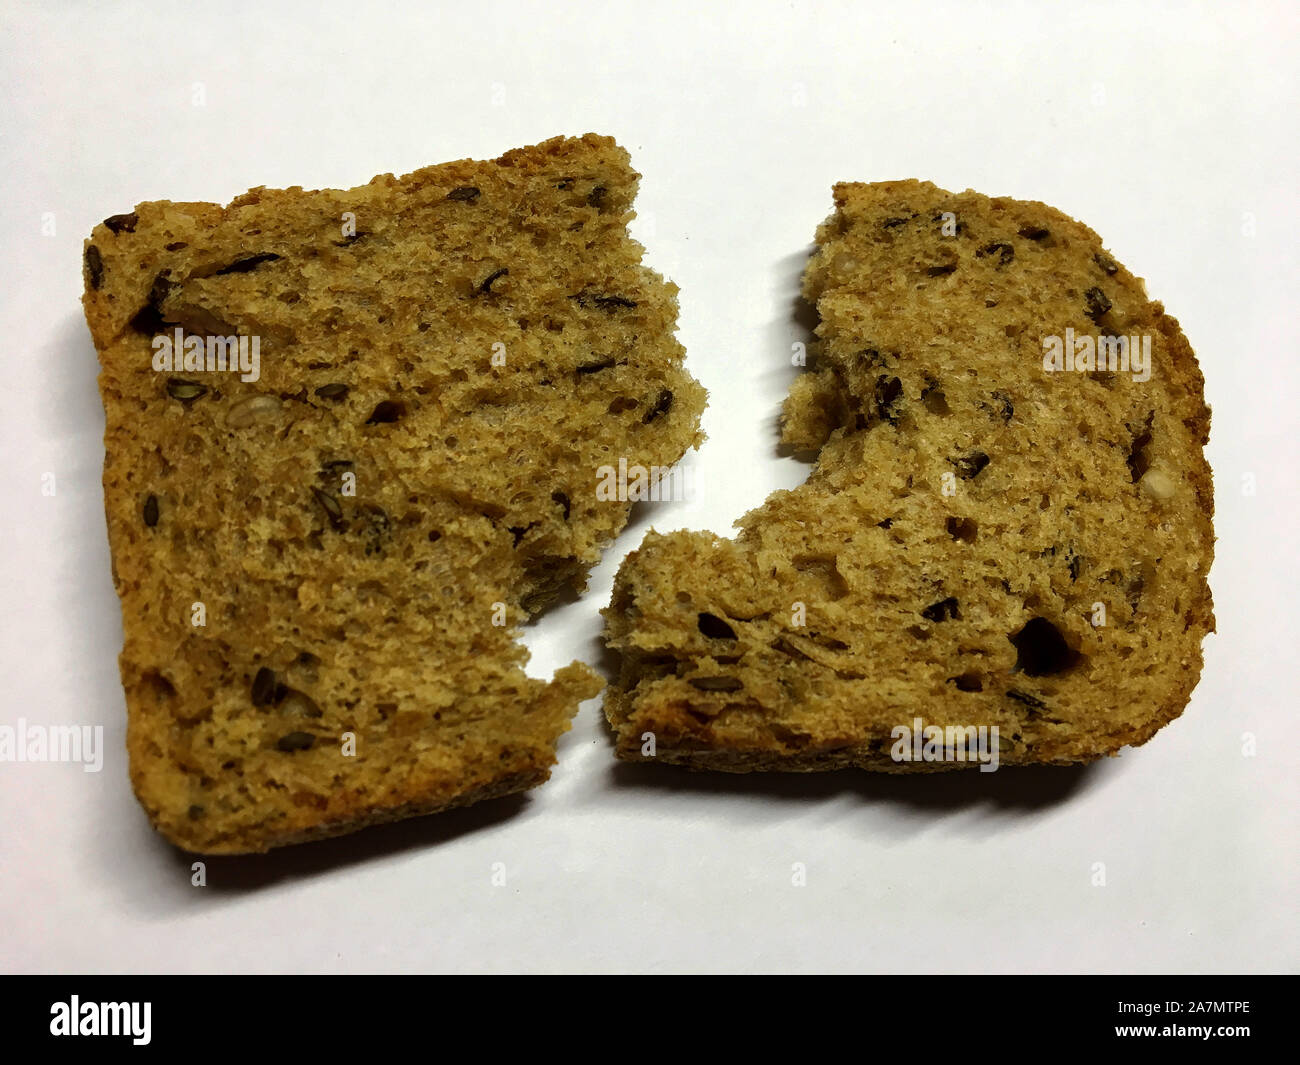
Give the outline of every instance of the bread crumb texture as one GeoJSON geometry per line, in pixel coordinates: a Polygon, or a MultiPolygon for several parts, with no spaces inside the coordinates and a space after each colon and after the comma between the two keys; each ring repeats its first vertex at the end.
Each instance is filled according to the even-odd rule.
{"type": "Polygon", "coordinates": [[[785,444],[817,455],[811,477],[798,489],[778,492],[741,520],[735,540],[700,532],[651,533],[621,567],[606,615],[606,639],[621,655],[621,671],[604,702],[621,757],[724,770],[861,768],[889,771],[959,768],[972,761],[895,761],[894,730],[921,720],[928,727],[998,727],[1000,763],[1084,763],[1144,741],[1181,713],[1200,674],[1202,639],[1215,625],[1207,576],[1213,550],[1211,472],[1202,453],[1210,430],[1201,372],[1178,324],[1104,248],[1093,231],[1045,204],[946,192],[926,182],[836,185],[836,212],[820,228],[803,291],[820,315],[814,361],[792,388],[782,416],[785,444]],[[1102,369],[1085,352],[1110,336],[1137,338],[1128,369],[1108,351],[1102,369]],[[1047,365],[1054,336],[1079,349],[1074,370],[1047,365]],[[1149,379],[1135,364],[1150,337],[1149,379]]]}
{"type": "Polygon", "coordinates": [[[101,362],[100,386],[107,417],[104,489],[115,584],[122,601],[130,773],[136,794],[158,830],[180,847],[209,854],[259,851],[522,790],[545,781],[577,704],[601,690],[597,675],[576,661],[545,682],[527,677],[517,627],[567,586],[580,590],[601,550],[625,525],[630,504],[597,499],[597,468],[618,460],[666,467],[697,443],[705,391],[683,371],[683,350],[674,338],[677,288],[647,268],[627,229],[638,177],[613,139],[590,134],[512,151],[492,162],[458,161],[346,190],[254,189],[229,204],[151,202],[104,221],[84,245],[85,312],[101,362]],[[254,375],[180,362],[158,369],[158,337],[257,338],[260,363],[254,375]]]}

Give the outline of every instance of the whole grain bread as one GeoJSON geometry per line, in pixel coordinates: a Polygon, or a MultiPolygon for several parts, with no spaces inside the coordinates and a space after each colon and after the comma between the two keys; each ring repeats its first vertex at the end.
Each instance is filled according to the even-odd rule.
{"type": "Polygon", "coordinates": [[[816,467],[799,489],[777,492],[743,519],[734,541],[703,533],[654,534],[623,562],[606,615],[607,642],[622,655],[620,675],[605,695],[620,757],[723,770],[864,768],[897,771],[968,767],[974,760],[914,759],[908,736],[919,722],[948,736],[973,727],[998,728],[1000,763],[1083,763],[1145,741],[1182,712],[1202,668],[1201,642],[1214,625],[1207,575],[1213,551],[1211,472],[1202,453],[1210,423],[1197,362],[1178,325],[1086,227],[1045,204],[946,192],[927,182],[836,185],[836,212],[819,230],[803,291],[820,315],[815,365],[797,380],[785,405],[782,433],[791,449],[817,452],[816,467]],[[1127,363],[1107,340],[1103,367],[1086,363],[1088,344],[1113,335],[1135,339],[1127,363]],[[1056,366],[1054,337],[1078,351],[1074,369],[1056,366]],[[1152,344],[1149,380],[1137,368],[1145,338],[1152,344]]]}
{"type": "Polygon", "coordinates": [[[630,504],[596,497],[597,469],[615,457],[666,467],[697,443],[704,390],[686,374],[675,334],[676,288],[641,263],[643,250],[626,232],[638,177],[614,140],[590,134],[513,151],[492,162],[456,161],[347,190],[255,189],[228,204],[147,202],[98,226],[85,246],[85,313],[102,365],[100,385],[106,413],[104,489],[115,584],[122,600],[130,773],[137,796],[158,829],[177,845],[206,854],[256,851],[517,791],[544,782],[577,703],[599,692],[597,675],[575,662],[546,682],[527,677],[516,626],[566,587],[581,588],[600,551],[625,525],[630,504]],[[212,337],[249,341],[239,372],[220,368],[226,349],[212,337]],[[202,363],[167,360],[193,336],[205,345],[202,363]],[[260,365],[250,373],[252,339],[257,338],[260,365]]]}

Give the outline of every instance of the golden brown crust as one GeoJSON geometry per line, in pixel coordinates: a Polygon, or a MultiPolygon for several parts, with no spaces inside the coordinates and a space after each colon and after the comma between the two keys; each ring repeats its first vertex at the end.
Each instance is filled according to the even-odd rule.
{"type": "Polygon", "coordinates": [[[819,450],[818,464],[803,487],[775,494],[742,521],[736,541],[701,533],[652,534],[622,563],[606,618],[607,642],[622,655],[621,673],[604,702],[621,757],[729,771],[859,768],[891,772],[961,768],[971,761],[896,761],[892,731],[901,726],[998,727],[1001,764],[1084,763],[1145,741],[1182,712],[1201,672],[1201,640],[1215,625],[1206,575],[1213,557],[1213,483],[1202,449],[1210,431],[1201,372],[1177,322],[1146,296],[1143,283],[1108,256],[1094,231],[1045,204],[946,192],[927,182],[835,185],[836,213],[821,226],[803,289],[820,313],[816,364],[792,388],[783,417],[784,442],[798,450],[819,450]],[[1150,337],[1151,379],[1134,368],[1047,372],[1043,360],[1051,337],[1150,337]]]}
{"type": "Polygon", "coordinates": [[[190,852],[211,855],[231,855],[264,853],[272,848],[322,840],[352,833],[367,827],[450,810],[524,791],[544,783],[551,775],[548,767],[534,772],[503,776],[477,787],[466,787],[464,782],[457,782],[456,789],[445,798],[429,798],[439,793],[436,787],[425,789],[423,798],[381,807],[365,807],[369,812],[363,817],[346,814],[334,820],[313,819],[306,827],[263,832],[253,836],[243,833],[191,836],[177,831],[146,807],[154,826],[175,845],[190,852]]]}
{"type": "Polygon", "coordinates": [[[602,549],[624,526],[631,502],[596,498],[597,467],[611,457],[666,467],[697,442],[704,392],[686,372],[675,333],[677,289],[641,264],[642,250],[626,233],[638,176],[612,139],[589,134],[511,151],[495,162],[455,161],[346,190],[254,189],[227,204],[154,202],[105,221],[86,244],[84,311],[101,360],[100,386],[107,414],[104,482],[107,523],[126,636],[121,660],[133,788],[156,827],[180,847],[209,854],[255,851],[506,793],[544,781],[578,702],[600,691],[596,674],[576,662],[546,682],[527,677],[516,627],[568,584],[580,588],[602,549]],[[261,364],[250,374],[206,363],[213,337],[258,338],[261,364]],[[203,365],[155,366],[155,342],[179,331],[204,343],[203,365]]]}

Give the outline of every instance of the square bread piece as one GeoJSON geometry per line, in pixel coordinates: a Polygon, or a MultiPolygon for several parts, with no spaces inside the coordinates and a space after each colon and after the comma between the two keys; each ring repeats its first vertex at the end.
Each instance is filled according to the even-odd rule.
{"type": "Polygon", "coordinates": [[[836,185],[836,213],[820,228],[803,291],[819,313],[817,363],[793,385],[784,413],[784,440],[794,450],[818,452],[806,484],[774,495],[744,518],[734,541],[703,533],[652,534],[622,565],[606,615],[608,643],[622,655],[621,674],[605,698],[620,757],[723,770],[862,768],[889,771],[962,768],[977,760],[916,759],[915,735],[998,736],[999,763],[1083,763],[1145,741],[1182,712],[1202,668],[1201,641],[1214,625],[1207,575],[1213,554],[1211,473],[1202,452],[1210,429],[1201,373],[1178,324],[1104,248],[1093,231],[1045,204],[946,192],[926,182],[836,185]],[[1124,336],[1135,344],[1127,362],[1087,363],[1100,338],[1124,336]],[[1073,369],[1048,367],[1054,339],[1079,350],[1073,369]]]}
{"type": "Polygon", "coordinates": [[[107,417],[104,489],[115,584],[122,601],[130,773],[136,794],[158,830],[183,849],[211,854],[259,851],[522,790],[545,781],[576,706],[602,686],[590,668],[573,662],[547,683],[527,676],[516,626],[566,587],[581,588],[600,551],[624,526],[630,504],[597,499],[597,469],[614,461],[668,466],[697,444],[704,390],[683,371],[683,350],[674,338],[677,288],[641,264],[643,250],[626,232],[638,177],[614,140],[591,134],[512,151],[492,162],[451,162],[347,190],[255,189],[228,204],[152,202],[104,221],[84,246],[85,312],[101,363],[100,387],[107,417]],[[226,340],[243,342],[243,364],[222,369],[226,340]]]}

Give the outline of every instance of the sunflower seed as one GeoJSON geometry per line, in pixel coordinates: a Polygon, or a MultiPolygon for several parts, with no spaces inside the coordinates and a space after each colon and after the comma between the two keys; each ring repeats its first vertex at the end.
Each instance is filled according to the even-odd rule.
{"type": "Polygon", "coordinates": [[[277,749],[284,752],[293,752],[310,749],[313,745],[316,737],[309,733],[301,731],[295,731],[282,736],[276,743],[277,749]]]}
{"type": "Polygon", "coordinates": [[[110,216],[104,220],[104,225],[115,234],[123,232],[133,232],[138,222],[138,215],[133,212],[110,216]]]}
{"type": "Polygon", "coordinates": [[[258,671],[253,680],[251,691],[252,702],[256,706],[264,706],[270,704],[274,698],[277,681],[275,672],[267,667],[261,667],[258,671]]]}
{"type": "Polygon", "coordinates": [[[318,502],[325,511],[331,523],[337,528],[341,527],[343,522],[343,515],[341,505],[334,495],[316,488],[311,489],[318,502]]]}
{"type": "Polygon", "coordinates": [[[172,377],[168,379],[166,386],[169,396],[182,402],[187,405],[206,394],[208,390],[206,386],[200,383],[172,377]]]}
{"type": "Polygon", "coordinates": [[[282,403],[276,396],[261,394],[241,400],[230,408],[226,416],[226,426],[233,428],[244,428],[257,424],[265,424],[274,421],[281,409],[282,403]]]}
{"type": "Polygon", "coordinates": [[[98,290],[101,286],[103,274],[103,263],[101,254],[95,245],[91,244],[85,250],[84,258],[91,290],[98,290]]]}

